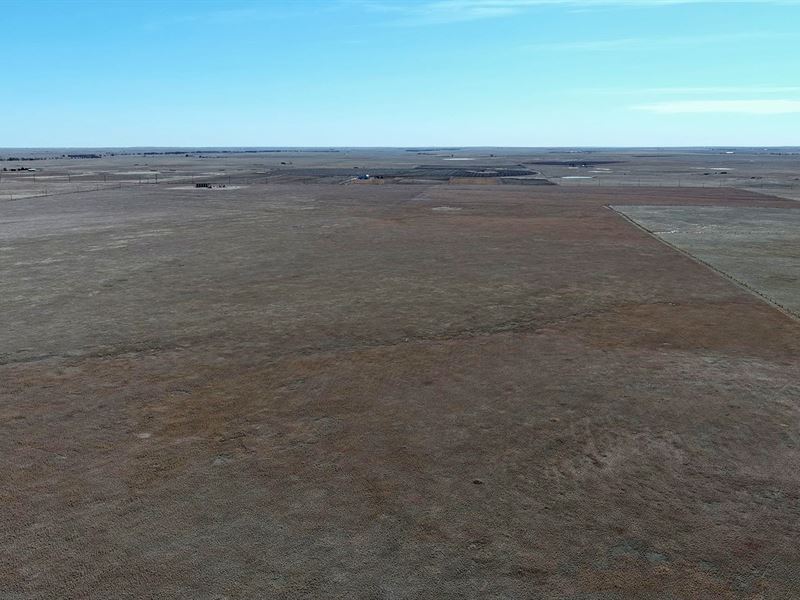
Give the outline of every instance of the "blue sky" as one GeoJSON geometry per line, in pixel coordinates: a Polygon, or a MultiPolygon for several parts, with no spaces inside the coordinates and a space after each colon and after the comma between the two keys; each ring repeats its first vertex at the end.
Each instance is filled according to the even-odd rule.
{"type": "Polygon", "coordinates": [[[545,146],[800,145],[800,0],[725,1],[663,0],[342,0],[279,2],[152,1],[148,2],[0,1],[0,48],[4,61],[0,98],[0,147],[77,146],[345,146],[482,145],[545,146]]]}

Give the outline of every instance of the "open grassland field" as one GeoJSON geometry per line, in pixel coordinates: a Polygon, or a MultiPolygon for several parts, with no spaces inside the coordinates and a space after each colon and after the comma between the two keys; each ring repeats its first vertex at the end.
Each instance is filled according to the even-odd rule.
{"type": "MultiPolygon", "coordinates": [[[[799,203],[737,188],[660,186],[560,184],[547,169],[505,154],[485,178],[521,177],[519,163],[555,185],[460,184],[467,162],[489,171],[491,158],[451,162],[420,149],[399,166],[400,150],[366,156],[274,155],[266,181],[255,181],[257,157],[157,157],[161,172],[176,171],[155,183],[95,181],[96,190],[0,201],[0,599],[521,598],[604,600],[635,598],[800,598],[800,323],[767,301],[800,295],[792,234],[799,203]],[[392,177],[385,185],[349,185],[361,172],[392,177]],[[201,174],[226,188],[193,188],[201,174]]],[[[147,158],[62,159],[86,171],[130,172],[147,158]]],[[[788,157],[758,168],[789,173],[788,157]]],[[[30,161],[46,174],[59,160],[30,161]]]]}

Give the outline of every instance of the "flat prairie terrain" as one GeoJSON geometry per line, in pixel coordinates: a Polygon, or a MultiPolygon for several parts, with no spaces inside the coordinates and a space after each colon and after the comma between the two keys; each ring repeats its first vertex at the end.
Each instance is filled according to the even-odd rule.
{"type": "Polygon", "coordinates": [[[203,190],[184,185],[134,185],[0,203],[0,499],[0,599],[523,598],[602,600],[637,598],[800,598],[800,322],[620,216],[627,205],[799,211],[797,202],[726,188],[297,184],[243,182],[230,188],[203,190]]]}

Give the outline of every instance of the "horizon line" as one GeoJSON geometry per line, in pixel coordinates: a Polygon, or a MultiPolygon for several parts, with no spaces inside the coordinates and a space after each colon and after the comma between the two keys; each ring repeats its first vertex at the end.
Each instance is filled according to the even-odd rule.
{"type": "Polygon", "coordinates": [[[124,149],[130,150],[141,149],[211,150],[228,149],[251,149],[255,150],[310,149],[419,149],[446,150],[507,148],[520,149],[654,149],[673,148],[677,149],[712,148],[800,148],[800,145],[770,144],[705,144],[683,145],[670,144],[664,145],[546,145],[536,146],[514,145],[460,145],[456,144],[442,145],[420,144],[416,145],[300,145],[253,146],[249,145],[224,145],[218,146],[196,145],[132,145],[128,146],[100,145],[89,146],[77,145],[49,146],[8,146],[0,147],[0,151],[11,150],[52,150],[75,149],[92,149],[101,150],[124,149]]]}

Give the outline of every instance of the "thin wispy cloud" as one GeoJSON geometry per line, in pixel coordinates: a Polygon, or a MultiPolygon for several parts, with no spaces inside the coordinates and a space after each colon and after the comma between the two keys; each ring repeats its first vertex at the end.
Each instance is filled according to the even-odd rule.
{"type": "Polygon", "coordinates": [[[697,45],[720,44],[762,39],[773,39],[780,36],[770,32],[742,32],[740,33],[661,37],[629,37],[601,40],[582,40],[547,42],[526,45],[523,49],[541,51],[591,51],[591,52],[632,48],[650,48],[697,45]]]}
{"type": "Polygon", "coordinates": [[[634,91],[640,94],[665,95],[686,95],[709,94],[769,94],[800,93],[800,86],[783,86],[756,85],[752,86],[717,86],[695,87],[667,87],[645,88],[634,91]]]}
{"type": "Polygon", "coordinates": [[[763,5],[799,5],[800,0],[432,0],[413,3],[384,0],[366,0],[361,2],[363,7],[393,15],[399,24],[439,24],[497,18],[513,16],[527,10],[541,7],[558,6],[573,9],[614,8],[654,8],[680,5],[703,4],[733,5],[738,4],[763,5]]]}
{"type": "Polygon", "coordinates": [[[652,103],[631,107],[636,110],[645,111],[661,114],[686,114],[693,113],[733,114],[770,115],[800,113],[800,100],[780,99],[772,100],[683,100],[652,103]]]}
{"type": "Polygon", "coordinates": [[[678,97],[683,96],[690,97],[699,95],[721,99],[747,97],[751,98],[765,96],[800,94],[800,86],[792,86],[768,84],[754,84],[752,85],[683,86],[641,87],[588,87],[571,89],[569,93],[581,95],[612,96],[621,96],[651,99],[655,97],[678,97]]]}

